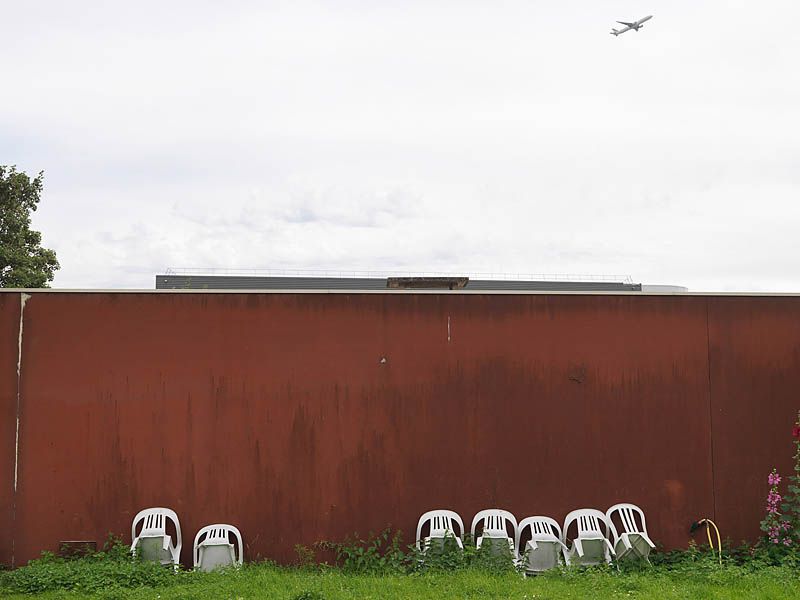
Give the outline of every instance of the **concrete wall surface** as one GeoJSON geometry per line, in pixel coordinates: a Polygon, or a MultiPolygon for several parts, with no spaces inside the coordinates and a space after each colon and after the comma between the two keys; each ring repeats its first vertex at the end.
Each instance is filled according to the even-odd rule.
{"type": "Polygon", "coordinates": [[[773,465],[787,473],[793,464],[791,432],[800,384],[800,297],[404,293],[201,293],[33,292],[5,291],[0,293],[0,528],[0,563],[19,565],[66,540],[104,540],[110,531],[129,541],[131,519],[142,507],[167,506],[179,513],[184,532],[183,562],[190,563],[193,534],[204,524],[227,521],[242,529],[246,557],[293,561],[295,545],[398,526],[412,543],[417,517],[431,508],[452,508],[468,522],[479,509],[498,506],[523,517],[542,513],[561,521],[571,509],[633,502],[645,509],[651,536],[669,548],[686,546],[690,522],[704,516],[715,518],[725,538],[755,539],[767,490],[766,477],[773,465]]]}

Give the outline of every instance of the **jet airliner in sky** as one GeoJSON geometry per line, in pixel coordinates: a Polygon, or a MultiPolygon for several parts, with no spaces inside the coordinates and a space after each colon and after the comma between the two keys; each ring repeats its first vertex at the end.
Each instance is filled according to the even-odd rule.
{"type": "Polygon", "coordinates": [[[633,30],[637,31],[642,28],[644,23],[652,18],[652,15],[643,18],[637,21],[633,22],[625,22],[617,21],[617,23],[626,26],[622,29],[612,29],[611,34],[617,36],[628,31],[633,30]]]}

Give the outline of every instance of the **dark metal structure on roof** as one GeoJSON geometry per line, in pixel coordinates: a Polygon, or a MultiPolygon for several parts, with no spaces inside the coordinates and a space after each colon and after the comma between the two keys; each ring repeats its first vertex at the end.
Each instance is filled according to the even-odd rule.
{"type": "MultiPolygon", "coordinates": [[[[156,289],[226,290],[346,290],[361,291],[395,289],[447,289],[452,286],[442,285],[442,278],[426,278],[431,281],[426,286],[424,278],[384,278],[285,276],[198,275],[188,275],[158,274],[156,278],[156,289]],[[395,284],[399,280],[412,280],[405,286],[395,284]]],[[[467,281],[452,285],[453,289],[462,289],[470,291],[529,291],[556,292],[561,291],[594,292],[610,291],[631,292],[642,291],[642,284],[610,281],[556,281],[534,280],[500,280],[459,278],[467,281]]]]}

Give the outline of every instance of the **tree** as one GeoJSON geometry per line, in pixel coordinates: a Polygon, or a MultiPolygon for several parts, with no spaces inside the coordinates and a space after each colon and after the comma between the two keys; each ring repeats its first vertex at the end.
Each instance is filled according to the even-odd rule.
{"type": "Polygon", "coordinates": [[[31,212],[36,210],[42,190],[43,171],[33,180],[26,173],[18,172],[14,166],[8,167],[0,165],[0,287],[16,287],[33,288],[48,287],[48,283],[53,280],[55,271],[60,267],[54,251],[41,246],[41,233],[31,229],[31,212]]]}

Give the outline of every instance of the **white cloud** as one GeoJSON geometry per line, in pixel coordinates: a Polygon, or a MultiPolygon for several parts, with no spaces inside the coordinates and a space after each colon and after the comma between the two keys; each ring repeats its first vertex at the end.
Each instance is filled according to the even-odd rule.
{"type": "Polygon", "coordinates": [[[0,55],[7,57],[0,97],[0,163],[46,173],[44,200],[34,220],[63,264],[54,284],[64,287],[153,287],[155,273],[167,266],[600,273],[630,274],[637,282],[686,284],[695,289],[800,290],[795,264],[800,182],[800,81],[795,75],[800,40],[794,33],[800,7],[788,1],[746,2],[593,2],[575,0],[561,3],[523,2],[290,2],[83,3],[35,2],[5,6],[0,29],[0,55]],[[606,34],[614,20],[655,14],[644,30],[615,38],[606,34]]]}

